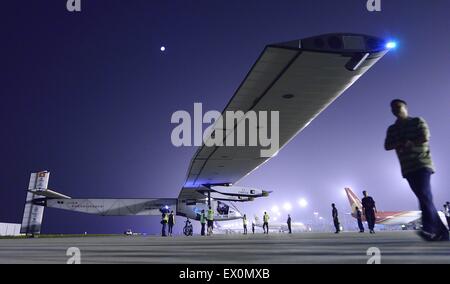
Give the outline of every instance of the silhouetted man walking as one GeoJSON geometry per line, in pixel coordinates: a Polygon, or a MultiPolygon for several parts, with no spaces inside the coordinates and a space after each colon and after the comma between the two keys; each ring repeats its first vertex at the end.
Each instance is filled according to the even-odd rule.
{"type": "Polygon", "coordinates": [[[385,142],[386,151],[395,150],[401,165],[402,173],[403,177],[406,178],[412,190],[418,199],[422,213],[422,222],[423,228],[419,235],[425,240],[430,241],[449,241],[449,233],[439,216],[436,208],[433,202],[430,179],[432,174],[435,172],[431,157],[429,144],[430,134],[428,126],[425,120],[421,118],[413,118],[408,115],[407,102],[397,99],[391,102],[391,108],[392,112],[397,119],[395,123],[388,128],[387,135],[385,142]]]}
{"type": "Polygon", "coordinates": [[[375,202],[372,197],[368,196],[367,192],[363,191],[364,198],[362,199],[363,213],[367,221],[370,232],[370,234],[374,234],[375,233],[374,229],[376,221],[376,207],[375,202]]]}

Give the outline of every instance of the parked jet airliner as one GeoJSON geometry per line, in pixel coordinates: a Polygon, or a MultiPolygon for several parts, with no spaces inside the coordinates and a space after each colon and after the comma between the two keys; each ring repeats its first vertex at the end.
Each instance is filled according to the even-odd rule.
{"type": "MultiPolygon", "coordinates": [[[[412,226],[417,228],[420,224],[421,216],[421,211],[378,211],[376,214],[376,224],[387,225],[412,226]]],[[[345,188],[346,193],[352,210],[352,217],[356,218],[356,206],[362,211],[362,204],[360,200],[353,191],[349,188],[345,188]]],[[[439,211],[439,215],[444,224],[448,224],[447,223],[444,213],[439,211]]],[[[364,215],[363,217],[363,221],[366,221],[364,215]]]]}

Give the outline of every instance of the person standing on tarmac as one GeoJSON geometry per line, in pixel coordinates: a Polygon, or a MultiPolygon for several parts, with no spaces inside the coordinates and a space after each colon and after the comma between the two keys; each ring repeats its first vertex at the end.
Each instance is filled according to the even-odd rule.
{"type": "Polygon", "coordinates": [[[173,232],[173,228],[175,224],[175,216],[173,211],[172,210],[168,217],[168,235],[171,236],[172,236],[173,232]]]}
{"type": "Polygon", "coordinates": [[[448,226],[450,231],[450,206],[449,208],[448,204],[444,204],[444,211],[443,211],[446,218],[447,224],[448,226]]]}
{"type": "MultiPolygon", "coordinates": [[[[446,203],[448,211],[449,217],[450,218],[450,203],[448,200],[446,203]]],[[[449,230],[450,232],[450,221],[449,223],[450,219],[448,219],[447,219],[449,230]]]]}
{"type": "Polygon", "coordinates": [[[292,220],[290,214],[288,215],[287,224],[289,232],[289,234],[292,234],[292,220]]]}
{"type": "Polygon", "coordinates": [[[267,212],[264,212],[263,221],[263,226],[264,234],[269,234],[269,223],[270,217],[267,212]]]}
{"type": "Polygon", "coordinates": [[[207,221],[207,220],[205,212],[205,210],[202,210],[200,216],[201,232],[201,236],[205,236],[206,232],[206,227],[205,229],[207,221]]]}
{"type": "Polygon", "coordinates": [[[364,233],[365,230],[363,224],[362,218],[362,214],[361,210],[357,207],[355,209],[356,213],[356,217],[358,225],[360,232],[360,233],[364,233]]]}
{"type": "Polygon", "coordinates": [[[430,139],[430,132],[427,124],[424,119],[419,117],[413,118],[409,116],[408,111],[407,102],[397,99],[391,102],[391,110],[393,114],[397,119],[395,123],[388,128],[384,146],[386,151],[395,150],[401,165],[402,175],[408,182],[412,190],[418,199],[422,213],[422,230],[419,234],[425,241],[449,241],[449,231],[440,218],[437,209],[434,204],[431,187],[431,176],[435,171],[431,156],[429,143],[430,139]]]}
{"type": "Polygon", "coordinates": [[[255,232],[255,224],[256,223],[252,222],[252,233],[254,236],[255,232]]]}
{"type": "Polygon", "coordinates": [[[332,205],[332,216],[335,228],[336,229],[335,234],[339,234],[340,232],[340,224],[338,215],[338,211],[334,203],[332,205]]]}
{"type": "Polygon", "coordinates": [[[450,202],[448,201],[446,202],[449,218],[448,220],[447,218],[448,228],[449,226],[449,230],[450,232],[450,202]]]}
{"type": "Polygon", "coordinates": [[[363,191],[364,198],[362,200],[363,213],[367,221],[370,232],[370,234],[375,234],[374,227],[375,227],[376,219],[376,214],[377,212],[375,202],[372,197],[368,196],[368,193],[365,191],[363,191]]]}
{"type": "Polygon", "coordinates": [[[166,227],[168,223],[169,218],[168,213],[164,212],[163,214],[162,212],[162,218],[161,222],[162,226],[162,237],[166,237],[167,236],[166,231],[166,227]]]}
{"type": "Polygon", "coordinates": [[[244,213],[243,220],[243,225],[244,231],[244,235],[247,235],[248,231],[247,230],[248,222],[247,217],[244,213]]]}
{"type": "Polygon", "coordinates": [[[214,220],[214,211],[211,206],[209,206],[208,215],[207,213],[208,236],[211,236],[213,234],[214,220]]]}

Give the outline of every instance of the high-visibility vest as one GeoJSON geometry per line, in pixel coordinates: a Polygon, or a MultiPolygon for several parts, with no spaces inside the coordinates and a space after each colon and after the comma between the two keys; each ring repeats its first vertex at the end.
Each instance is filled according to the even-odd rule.
{"type": "Polygon", "coordinates": [[[264,218],[264,223],[268,223],[268,222],[270,218],[268,214],[264,214],[263,220],[264,218]]]}
{"type": "Polygon", "coordinates": [[[201,213],[200,218],[200,222],[201,224],[205,224],[206,222],[206,218],[205,213],[201,213]]]}
{"type": "Polygon", "coordinates": [[[165,212],[163,219],[163,221],[167,223],[169,219],[169,215],[166,213],[165,212]]]}
{"type": "Polygon", "coordinates": [[[210,209],[209,211],[208,209],[208,214],[207,218],[209,221],[213,221],[214,219],[214,210],[210,209]]]}
{"type": "Polygon", "coordinates": [[[245,218],[243,219],[243,223],[246,227],[248,225],[248,221],[247,218],[245,218]]]}

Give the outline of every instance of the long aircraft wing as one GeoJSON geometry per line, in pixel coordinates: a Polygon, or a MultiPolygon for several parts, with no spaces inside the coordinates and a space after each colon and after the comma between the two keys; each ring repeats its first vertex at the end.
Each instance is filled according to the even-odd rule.
{"type": "MultiPolygon", "coordinates": [[[[354,34],[330,34],[278,44],[268,45],[264,50],[222,113],[229,111],[279,111],[279,123],[280,149],[298,134],[335,100],[388,52],[386,41],[370,36],[354,34]]],[[[203,145],[198,150],[192,159],[181,195],[190,195],[195,193],[186,189],[197,189],[206,184],[234,184],[268,161],[272,157],[261,157],[261,147],[229,147],[221,146],[210,147],[203,145]]],[[[217,126],[214,131],[222,131],[225,137],[236,131],[237,125],[241,122],[235,122],[235,127],[227,128],[217,126]]]]}

